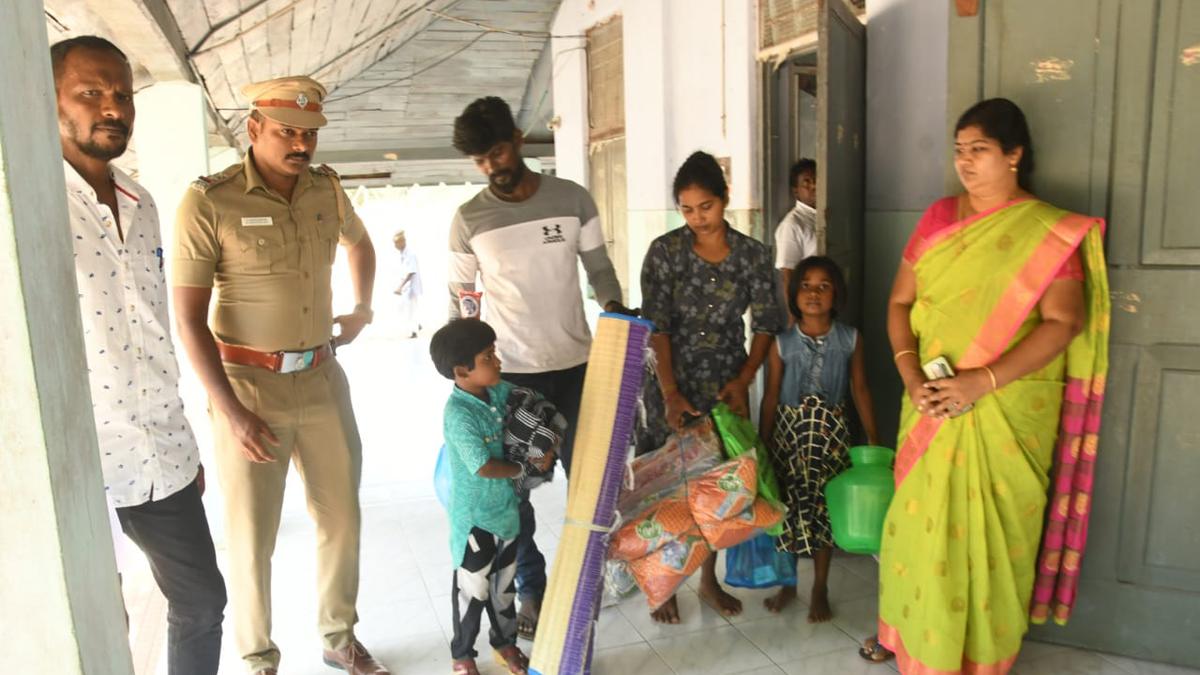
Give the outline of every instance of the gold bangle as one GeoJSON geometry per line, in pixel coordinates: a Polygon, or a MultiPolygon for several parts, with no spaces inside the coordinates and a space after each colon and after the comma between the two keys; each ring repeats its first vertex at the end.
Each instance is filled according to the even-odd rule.
{"type": "Polygon", "coordinates": [[[894,362],[898,363],[899,358],[905,355],[910,354],[919,357],[918,351],[912,350],[903,350],[894,354],[894,362]]]}
{"type": "Polygon", "coordinates": [[[673,385],[662,388],[662,395],[664,399],[670,395],[678,390],[677,385],[673,385]]]}
{"type": "Polygon", "coordinates": [[[989,366],[986,365],[981,367],[986,371],[990,378],[992,386],[992,391],[995,392],[998,388],[996,376],[992,370],[989,366]]]}

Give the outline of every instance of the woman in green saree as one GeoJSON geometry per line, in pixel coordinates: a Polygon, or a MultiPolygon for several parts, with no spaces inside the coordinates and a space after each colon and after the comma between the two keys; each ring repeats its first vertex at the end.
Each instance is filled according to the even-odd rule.
{"type": "MultiPolygon", "coordinates": [[[[885,522],[880,562],[879,645],[894,652],[905,674],[1006,673],[1015,661],[1030,620],[1066,622],[1073,602],[1086,525],[1107,359],[1109,304],[1103,253],[1103,221],[1067,212],[1036,199],[1023,186],[1032,167],[1032,148],[1024,115],[1012,101],[991,98],[970,108],[956,124],[955,166],[966,193],[938,201],[924,215],[906,250],[889,301],[888,328],[897,367],[905,384],[896,467],[896,493],[885,522]],[[944,379],[928,380],[921,365],[943,356],[958,373],[944,379]]],[[[869,644],[864,656],[887,654],[869,644]]]]}

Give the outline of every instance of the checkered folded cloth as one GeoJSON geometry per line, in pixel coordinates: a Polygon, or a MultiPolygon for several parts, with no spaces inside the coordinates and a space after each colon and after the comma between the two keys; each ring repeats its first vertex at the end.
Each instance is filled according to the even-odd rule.
{"type": "Polygon", "coordinates": [[[566,432],[567,422],[554,405],[531,389],[515,386],[510,392],[505,430],[504,449],[506,459],[522,464],[526,471],[525,478],[515,481],[518,490],[529,490],[551,480],[553,476],[553,465],[546,471],[541,471],[534,466],[534,462],[541,460],[548,452],[558,451],[566,432]]]}

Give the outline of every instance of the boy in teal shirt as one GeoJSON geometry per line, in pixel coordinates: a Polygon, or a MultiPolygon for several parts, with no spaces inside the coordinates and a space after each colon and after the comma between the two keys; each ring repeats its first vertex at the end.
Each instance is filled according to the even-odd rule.
{"type": "MultiPolygon", "coordinates": [[[[500,361],[495,352],[496,334],[490,326],[476,319],[458,319],[438,330],[431,339],[430,355],[439,373],[456,383],[444,410],[444,433],[452,486],[449,502],[451,554],[456,565],[451,596],[454,632],[451,648],[455,675],[478,675],[474,645],[479,631],[482,612],[486,609],[492,626],[489,638],[498,660],[512,673],[526,674],[529,661],[516,645],[517,631],[515,607],[516,540],[519,529],[518,499],[511,479],[524,476],[523,465],[504,459],[503,445],[507,400],[513,385],[501,380],[500,361]]],[[[555,460],[551,452],[544,461],[549,464],[555,460]]]]}

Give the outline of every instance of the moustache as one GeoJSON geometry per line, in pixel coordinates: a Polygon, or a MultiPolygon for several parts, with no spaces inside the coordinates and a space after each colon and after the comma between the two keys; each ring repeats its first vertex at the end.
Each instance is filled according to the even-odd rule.
{"type": "Polygon", "coordinates": [[[93,132],[100,131],[116,131],[128,136],[130,132],[128,124],[118,121],[110,121],[92,126],[93,132]]]}
{"type": "Polygon", "coordinates": [[[298,159],[306,161],[311,161],[311,157],[308,153],[304,153],[291,153],[286,156],[286,159],[298,159]]]}

